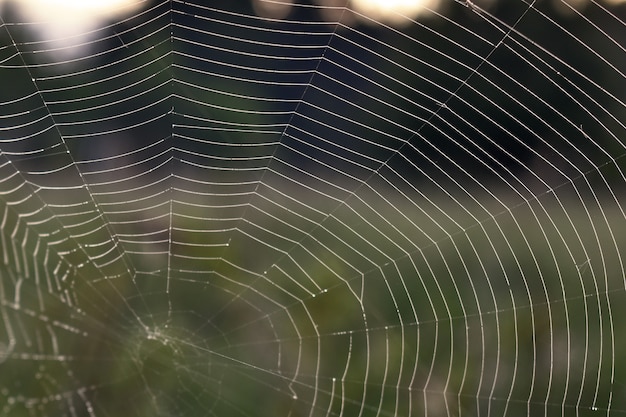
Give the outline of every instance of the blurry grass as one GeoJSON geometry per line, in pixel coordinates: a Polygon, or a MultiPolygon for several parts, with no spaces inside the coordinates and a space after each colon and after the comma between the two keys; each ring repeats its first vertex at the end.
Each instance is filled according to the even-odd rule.
{"type": "MultiPolygon", "coordinates": [[[[53,221],[27,227],[8,205],[3,238],[1,341],[4,350],[16,342],[0,366],[1,414],[11,416],[52,413],[70,406],[85,407],[84,394],[96,411],[113,412],[132,400],[132,415],[142,415],[156,406],[173,414],[235,413],[306,415],[314,402],[317,414],[358,415],[365,401],[362,415],[376,415],[379,407],[387,414],[482,415],[489,408],[494,414],[526,415],[527,411],[564,404],[566,416],[610,404],[614,411],[626,410],[624,387],[611,382],[623,380],[626,368],[618,353],[626,346],[621,320],[625,303],[620,251],[624,244],[622,211],[607,200],[602,202],[603,211],[570,198],[561,206],[552,194],[540,199],[507,211],[491,205],[495,218],[482,214],[481,223],[450,221],[468,216],[441,201],[427,215],[401,202],[394,204],[406,218],[389,208],[357,209],[362,218],[338,210],[316,229],[308,223],[281,225],[281,209],[277,207],[274,218],[251,208],[242,228],[259,226],[274,231],[296,227],[311,231],[298,244],[269,236],[264,242],[291,255],[280,255],[243,234],[235,234],[227,249],[211,260],[196,262],[197,273],[171,271],[168,278],[166,271],[91,280],[82,270],[67,287],[55,286],[64,268],[55,256],[56,248],[80,244],[83,238],[70,238],[56,246],[44,229],[53,221]],[[165,343],[147,344],[139,320],[164,335],[162,340],[178,344],[179,353],[165,343]],[[439,238],[430,244],[412,245],[424,237],[414,225],[439,238]],[[50,251],[33,248],[48,244],[50,251]]],[[[190,221],[183,226],[188,229],[205,227],[203,222],[190,221]]],[[[106,238],[102,230],[88,237],[95,242],[106,238]]],[[[71,231],[75,235],[88,231],[88,225],[71,231]]],[[[376,197],[362,198],[375,207],[376,197]]],[[[78,254],[63,257],[70,263],[78,254]]]]}

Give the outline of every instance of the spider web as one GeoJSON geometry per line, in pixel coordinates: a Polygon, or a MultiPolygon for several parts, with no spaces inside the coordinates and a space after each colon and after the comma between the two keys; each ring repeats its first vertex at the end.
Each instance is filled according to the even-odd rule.
{"type": "Polygon", "coordinates": [[[405,16],[398,27],[344,7],[294,4],[285,18],[259,17],[247,2],[208,6],[202,1],[169,0],[149,3],[126,18],[92,30],[79,54],[67,54],[68,47],[51,44],[31,30],[39,25],[5,9],[1,27],[0,74],[0,416],[195,416],[622,415],[626,413],[625,331],[624,210],[625,64],[623,7],[591,2],[582,11],[564,4],[515,0],[488,8],[477,2],[450,2],[418,20],[405,16]]]}

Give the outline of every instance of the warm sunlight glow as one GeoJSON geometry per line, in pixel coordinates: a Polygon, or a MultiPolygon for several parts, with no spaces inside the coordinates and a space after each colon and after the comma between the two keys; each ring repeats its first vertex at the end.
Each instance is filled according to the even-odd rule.
{"type": "MultiPolygon", "coordinates": [[[[146,2],[139,0],[0,0],[0,4],[7,3],[17,6],[17,10],[24,16],[26,21],[38,24],[37,28],[42,35],[44,40],[48,41],[53,48],[68,48],[83,42],[89,38],[88,32],[103,22],[133,12],[146,2]]],[[[71,53],[69,50],[64,53],[71,53]]]]}
{"type": "Polygon", "coordinates": [[[354,10],[367,16],[377,20],[387,21],[393,23],[400,23],[408,18],[413,18],[423,14],[427,14],[438,7],[440,2],[439,0],[352,0],[352,6],[354,10]]]}

